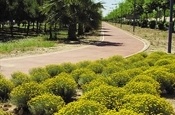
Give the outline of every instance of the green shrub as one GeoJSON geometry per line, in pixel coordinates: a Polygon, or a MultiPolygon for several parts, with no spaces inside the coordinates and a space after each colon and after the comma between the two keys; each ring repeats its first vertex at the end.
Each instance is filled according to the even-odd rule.
{"type": "Polygon", "coordinates": [[[166,91],[168,94],[173,94],[174,92],[175,76],[173,73],[169,73],[169,71],[168,73],[169,69],[162,67],[153,67],[155,68],[151,68],[143,73],[144,74],[150,76],[158,82],[159,82],[159,83],[161,87],[161,91],[164,92],[166,91]]]}
{"type": "Polygon", "coordinates": [[[51,77],[53,77],[61,73],[63,70],[59,65],[57,65],[51,64],[53,65],[48,65],[46,66],[46,70],[51,77]]]}
{"type": "Polygon", "coordinates": [[[67,105],[64,107],[59,111],[58,112],[58,113],[53,114],[55,115],[98,115],[107,111],[106,107],[98,103],[99,102],[84,100],[79,100],[81,101],[72,102],[67,105]]]}
{"type": "Polygon", "coordinates": [[[64,101],[60,96],[56,96],[52,94],[44,94],[33,98],[28,102],[29,110],[33,115],[51,115],[56,112],[60,110],[65,104],[64,101]]]}
{"type": "Polygon", "coordinates": [[[120,108],[121,104],[121,101],[123,97],[126,93],[126,91],[125,90],[121,88],[117,88],[112,86],[104,85],[100,85],[99,87],[95,88],[94,89],[89,91],[90,92],[86,92],[83,96],[82,95],[80,99],[91,100],[96,101],[105,106],[109,109],[116,109],[120,108]]]}
{"type": "Polygon", "coordinates": [[[103,72],[104,66],[100,63],[95,62],[90,64],[89,64],[87,68],[88,68],[93,71],[97,74],[99,74],[103,72]]]}
{"type": "Polygon", "coordinates": [[[29,82],[31,83],[26,83],[18,86],[13,89],[10,94],[10,98],[12,103],[19,107],[26,108],[28,107],[27,104],[28,101],[33,98],[39,95],[43,94],[47,92],[47,90],[43,85],[35,83],[36,82],[29,82]]]}
{"type": "Polygon", "coordinates": [[[132,78],[142,73],[144,71],[142,70],[146,68],[135,68],[131,69],[125,70],[125,73],[129,75],[130,78],[132,78]]]}
{"type": "Polygon", "coordinates": [[[128,73],[124,71],[122,72],[117,73],[119,72],[117,72],[110,75],[111,80],[112,79],[116,86],[121,87],[123,87],[126,83],[130,81],[131,77],[127,74],[128,73]]]}
{"type": "Polygon", "coordinates": [[[129,110],[132,110],[139,113],[144,113],[146,115],[173,115],[173,109],[171,105],[167,101],[162,98],[148,94],[143,94],[145,95],[141,94],[134,94],[132,95],[126,95],[123,99],[123,103],[122,108],[129,110]]]}
{"type": "Polygon", "coordinates": [[[20,72],[15,72],[10,76],[12,76],[11,80],[14,84],[16,86],[20,85],[24,83],[27,83],[31,81],[30,76],[24,73],[20,72]]]}
{"type": "Polygon", "coordinates": [[[153,20],[149,22],[149,26],[151,29],[155,29],[156,27],[156,22],[157,21],[153,20]]]}
{"type": "Polygon", "coordinates": [[[129,82],[143,82],[143,83],[147,82],[153,85],[154,87],[157,91],[158,92],[160,93],[160,84],[155,80],[151,77],[144,75],[139,75],[135,77],[129,82]]]}
{"type": "Polygon", "coordinates": [[[72,72],[71,74],[73,78],[74,78],[77,83],[78,83],[79,80],[81,75],[84,74],[91,74],[95,75],[95,74],[92,70],[85,68],[79,68],[81,69],[77,69],[73,71],[72,72]]]}
{"type": "Polygon", "coordinates": [[[125,58],[124,58],[121,56],[117,55],[115,56],[110,57],[106,60],[109,62],[110,62],[114,63],[112,62],[116,63],[120,62],[122,62],[120,63],[125,62],[125,58]]]}
{"type": "Polygon", "coordinates": [[[118,112],[117,112],[113,110],[111,110],[104,114],[102,115],[145,115],[141,113],[140,114],[135,112],[131,110],[123,109],[122,109],[118,112]]]}
{"type": "Polygon", "coordinates": [[[2,78],[6,78],[5,77],[4,75],[0,73],[0,79],[2,78]]]}
{"type": "Polygon", "coordinates": [[[129,64],[140,61],[144,60],[147,56],[148,55],[144,53],[141,53],[128,57],[126,63],[130,63],[129,64]]]}
{"type": "Polygon", "coordinates": [[[149,94],[156,95],[158,96],[160,92],[157,91],[157,87],[156,89],[153,84],[146,82],[130,82],[124,86],[124,88],[129,92],[127,93],[135,94],[139,93],[144,94],[145,93],[149,94]]]}
{"type": "Polygon", "coordinates": [[[4,78],[0,78],[0,97],[1,99],[5,99],[5,100],[9,98],[9,94],[14,87],[14,85],[11,81],[4,78]]]}
{"type": "Polygon", "coordinates": [[[167,55],[165,52],[154,52],[150,54],[149,54],[145,60],[144,61],[148,63],[150,66],[154,66],[155,63],[164,56],[167,55]]]}
{"type": "Polygon", "coordinates": [[[46,86],[50,93],[54,93],[53,94],[61,96],[65,101],[65,102],[69,102],[71,100],[72,96],[74,96],[76,92],[77,85],[75,81],[70,75],[63,73],[61,74],[60,74],[54,78],[47,79],[47,80],[43,82],[43,85],[46,86]]]}
{"type": "Polygon", "coordinates": [[[107,77],[111,74],[122,71],[124,71],[124,67],[121,66],[124,66],[120,63],[109,63],[104,69],[102,73],[102,75],[107,77]]]}
{"type": "Polygon", "coordinates": [[[101,85],[109,85],[104,81],[97,81],[96,79],[94,80],[93,80],[90,82],[82,86],[82,88],[83,92],[87,92],[94,89],[99,87],[101,85]]]}
{"type": "Polygon", "coordinates": [[[85,60],[87,61],[81,61],[76,64],[77,66],[77,68],[85,68],[91,63],[93,62],[89,61],[85,60]]]}
{"type": "Polygon", "coordinates": [[[63,72],[70,73],[74,70],[78,68],[77,67],[75,64],[68,62],[64,63],[63,62],[60,66],[63,70],[63,72]]]}
{"type": "Polygon", "coordinates": [[[0,109],[0,115],[13,115],[11,113],[3,111],[4,110],[0,109]]]}
{"type": "Polygon", "coordinates": [[[149,63],[142,60],[142,61],[133,62],[130,66],[132,67],[130,68],[134,68],[147,67],[148,68],[149,67],[149,63]]]}
{"type": "Polygon", "coordinates": [[[167,65],[172,63],[172,61],[168,59],[162,59],[158,60],[156,63],[155,61],[155,66],[160,66],[167,65]]]}
{"type": "Polygon", "coordinates": [[[47,72],[45,68],[37,67],[39,68],[34,68],[29,71],[30,76],[31,74],[31,79],[34,81],[38,82],[38,83],[43,81],[49,78],[50,78],[50,76],[47,72]]]}

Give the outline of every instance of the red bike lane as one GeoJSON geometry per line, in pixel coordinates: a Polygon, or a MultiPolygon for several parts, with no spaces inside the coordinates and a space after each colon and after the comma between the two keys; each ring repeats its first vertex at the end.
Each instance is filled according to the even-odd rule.
{"type": "Polygon", "coordinates": [[[96,60],[104,58],[107,58],[111,56],[118,55],[125,57],[135,54],[144,50],[148,47],[148,44],[144,41],[129,33],[113,26],[107,23],[103,22],[102,25],[101,36],[101,40],[103,41],[99,41],[93,44],[84,46],[70,50],[65,51],[61,51],[49,53],[37,55],[25,56],[12,58],[8,58],[0,59],[0,72],[8,78],[10,78],[12,73],[16,71],[20,71],[25,73],[29,73],[28,72],[31,68],[44,66],[50,64],[59,64],[65,62],[72,62],[74,63],[85,60],[96,60]]]}

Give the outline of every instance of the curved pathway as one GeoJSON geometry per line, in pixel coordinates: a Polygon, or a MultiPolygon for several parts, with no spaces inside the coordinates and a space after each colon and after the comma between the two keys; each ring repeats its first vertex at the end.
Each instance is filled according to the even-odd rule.
{"type": "Polygon", "coordinates": [[[103,41],[94,44],[71,50],[67,51],[56,52],[38,55],[26,56],[11,58],[1,59],[0,62],[0,72],[9,78],[12,73],[16,71],[21,71],[27,73],[29,69],[36,67],[43,66],[50,64],[56,64],[66,62],[76,62],[84,60],[95,60],[103,58],[106,58],[115,55],[120,55],[125,57],[128,56],[135,54],[144,50],[147,46],[144,41],[126,32],[107,23],[103,22],[102,26],[101,35],[101,40],[103,41]]]}

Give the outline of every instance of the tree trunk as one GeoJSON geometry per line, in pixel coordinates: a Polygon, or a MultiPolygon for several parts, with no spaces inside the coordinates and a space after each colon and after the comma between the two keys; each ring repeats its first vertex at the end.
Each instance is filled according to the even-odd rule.
{"type": "Polygon", "coordinates": [[[81,23],[79,23],[78,26],[78,35],[84,35],[84,25],[81,23]]]}
{"type": "Polygon", "coordinates": [[[39,31],[39,21],[37,19],[37,25],[36,32],[38,35],[39,31]]]}
{"type": "Polygon", "coordinates": [[[76,30],[76,23],[71,23],[70,25],[69,23],[68,34],[68,40],[75,41],[77,41],[76,30]]]}
{"type": "Polygon", "coordinates": [[[44,31],[46,34],[47,30],[47,23],[45,23],[44,27],[44,31]]]}
{"type": "Polygon", "coordinates": [[[10,29],[11,37],[15,36],[13,34],[13,20],[11,20],[10,23],[10,29]]]}
{"type": "Polygon", "coordinates": [[[50,24],[49,31],[49,35],[50,35],[49,39],[52,40],[53,39],[52,32],[52,26],[50,24]]]}
{"type": "Polygon", "coordinates": [[[29,19],[28,21],[27,30],[27,37],[29,35],[30,23],[29,19]]]}

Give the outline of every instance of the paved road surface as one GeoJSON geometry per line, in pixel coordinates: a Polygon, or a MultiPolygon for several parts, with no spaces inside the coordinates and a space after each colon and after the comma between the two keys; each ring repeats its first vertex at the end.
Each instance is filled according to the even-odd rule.
{"type": "Polygon", "coordinates": [[[0,59],[0,72],[9,78],[12,73],[16,71],[21,71],[27,73],[29,69],[36,67],[44,66],[50,64],[56,64],[66,62],[76,62],[84,60],[95,60],[103,58],[106,58],[115,55],[120,55],[126,57],[142,51],[146,48],[146,46],[145,42],[122,30],[113,26],[103,22],[102,30],[101,35],[102,33],[101,39],[104,40],[100,43],[79,48],[67,51],[56,52],[38,55],[26,56],[12,58],[0,59]]]}

